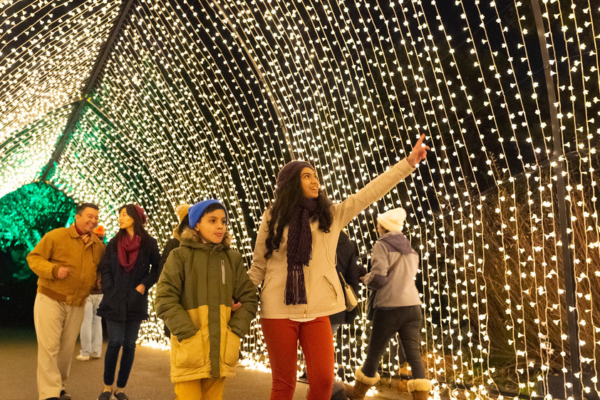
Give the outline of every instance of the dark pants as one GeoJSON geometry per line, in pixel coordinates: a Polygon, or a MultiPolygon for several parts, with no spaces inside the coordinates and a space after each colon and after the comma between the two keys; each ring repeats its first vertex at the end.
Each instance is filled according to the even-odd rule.
{"type": "Polygon", "coordinates": [[[406,307],[400,307],[387,310],[376,309],[374,313],[372,334],[369,343],[367,351],[367,358],[362,367],[363,374],[368,377],[375,377],[380,360],[386,349],[391,338],[398,332],[400,339],[399,343],[402,347],[407,361],[411,367],[413,379],[425,379],[425,371],[422,363],[420,350],[421,334],[420,335],[422,316],[420,306],[408,306],[406,307]]]}
{"type": "Polygon", "coordinates": [[[122,388],[126,386],[134,360],[135,354],[136,343],[140,326],[142,321],[128,321],[122,322],[106,319],[108,335],[108,343],[105,357],[104,376],[104,385],[111,385],[114,383],[116,368],[121,346],[123,349],[117,382],[117,387],[122,388]]]}

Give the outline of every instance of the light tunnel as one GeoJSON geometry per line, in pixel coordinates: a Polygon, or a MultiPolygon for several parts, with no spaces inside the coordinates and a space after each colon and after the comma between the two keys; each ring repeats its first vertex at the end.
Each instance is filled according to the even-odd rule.
{"type": "MultiPolygon", "coordinates": [[[[467,391],[478,398],[504,393],[567,398],[548,391],[553,379],[564,379],[574,385],[561,394],[577,398],[597,396],[600,314],[595,306],[600,295],[600,243],[598,183],[600,132],[600,8],[592,0],[514,1],[293,1],[83,0],[25,1],[9,0],[0,5],[0,198],[33,183],[51,185],[74,202],[93,201],[100,205],[100,220],[111,236],[117,231],[117,207],[133,201],[147,209],[149,232],[164,245],[177,222],[175,209],[180,203],[215,197],[223,200],[229,209],[235,245],[250,266],[257,225],[273,197],[276,173],[289,160],[302,159],[314,164],[331,199],[338,203],[407,155],[421,132],[432,151],[416,172],[347,226],[365,263],[376,237],[375,215],[400,205],[408,211],[407,233],[422,259],[418,281],[423,303],[422,349],[428,377],[453,398],[467,391]]],[[[360,315],[352,326],[343,327],[339,353],[340,376],[350,378],[363,357],[371,325],[360,315]]],[[[249,365],[264,365],[266,351],[257,322],[242,346],[249,365]]],[[[169,343],[154,315],[142,326],[142,342],[163,347],[169,343]]],[[[401,374],[401,356],[394,340],[382,362],[383,372],[393,377],[401,374]]]]}

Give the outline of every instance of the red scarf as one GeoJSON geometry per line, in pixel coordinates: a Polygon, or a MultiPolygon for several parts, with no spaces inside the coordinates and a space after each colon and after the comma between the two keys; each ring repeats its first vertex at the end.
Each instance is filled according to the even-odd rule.
{"type": "Polygon", "coordinates": [[[128,272],[132,270],[136,262],[140,246],[141,241],[141,237],[139,235],[135,235],[131,238],[128,234],[124,235],[118,243],[118,254],[119,262],[126,272],[128,272]]]}

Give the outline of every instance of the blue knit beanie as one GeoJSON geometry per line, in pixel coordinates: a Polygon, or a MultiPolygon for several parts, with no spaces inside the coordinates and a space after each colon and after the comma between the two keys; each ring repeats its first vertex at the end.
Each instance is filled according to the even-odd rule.
{"type": "Polygon", "coordinates": [[[227,225],[229,222],[228,214],[227,210],[223,204],[217,200],[213,199],[209,199],[211,200],[207,200],[199,202],[190,207],[188,211],[189,221],[189,226],[193,229],[201,219],[205,213],[205,210],[210,206],[216,204],[222,206],[225,212],[226,220],[227,225]]]}

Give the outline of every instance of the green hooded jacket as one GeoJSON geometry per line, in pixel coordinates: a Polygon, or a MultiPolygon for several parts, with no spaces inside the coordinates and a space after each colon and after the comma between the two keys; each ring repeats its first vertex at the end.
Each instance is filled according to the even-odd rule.
{"type": "Polygon", "coordinates": [[[251,322],[256,315],[258,304],[256,288],[249,278],[240,253],[229,248],[229,238],[228,233],[221,244],[203,243],[197,232],[187,228],[182,235],[180,247],[172,251],[165,264],[157,284],[155,303],[157,314],[165,323],[171,332],[171,382],[181,382],[209,378],[230,377],[235,376],[234,368],[238,361],[240,341],[249,331],[251,322]],[[231,315],[231,299],[243,305],[231,315]]]}

